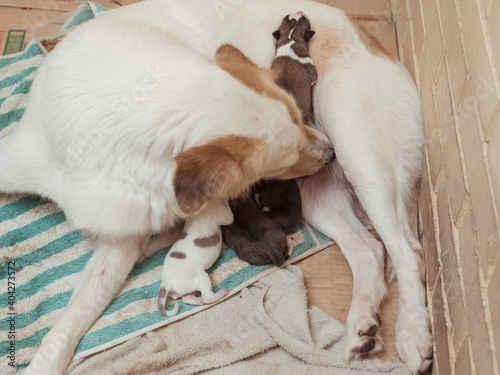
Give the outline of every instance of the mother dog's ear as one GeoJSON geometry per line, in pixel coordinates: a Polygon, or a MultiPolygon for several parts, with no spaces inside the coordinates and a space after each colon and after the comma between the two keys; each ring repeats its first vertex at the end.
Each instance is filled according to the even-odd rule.
{"type": "Polygon", "coordinates": [[[252,163],[247,159],[252,157],[255,146],[255,140],[249,138],[237,136],[229,136],[217,139],[204,145],[194,147],[182,152],[175,157],[176,168],[173,180],[175,195],[178,206],[184,215],[191,215],[204,207],[207,202],[213,199],[227,199],[231,195],[238,195],[257,179],[249,168],[252,163]]]}

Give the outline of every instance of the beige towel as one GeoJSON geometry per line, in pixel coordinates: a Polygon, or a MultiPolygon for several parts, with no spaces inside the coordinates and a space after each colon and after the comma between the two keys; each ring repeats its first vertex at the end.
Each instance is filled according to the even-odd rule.
{"type": "Polygon", "coordinates": [[[190,317],[132,339],[111,349],[73,362],[69,371],[71,375],[96,374],[130,375],[135,374],[191,374],[200,373],[213,375],[300,374],[379,374],[406,375],[411,373],[402,363],[391,363],[376,359],[353,360],[348,366],[345,362],[342,355],[346,339],[346,329],[341,323],[315,307],[307,311],[307,299],[301,270],[293,266],[288,266],[269,275],[225,301],[190,317]]]}

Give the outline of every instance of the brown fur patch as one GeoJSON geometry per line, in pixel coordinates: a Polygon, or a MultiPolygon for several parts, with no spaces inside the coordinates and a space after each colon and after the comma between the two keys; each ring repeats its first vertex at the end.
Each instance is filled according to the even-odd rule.
{"type": "Polygon", "coordinates": [[[173,252],[169,253],[169,256],[173,258],[180,259],[184,259],[186,258],[186,254],[185,254],[181,252],[173,252]]]}
{"type": "Polygon", "coordinates": [[[425,263],[425,257],[422,246],[420,244],[416,244],[411,246],[412,250],[418,255],[421,261],[425,263]]]}
{"type": "Polygon", "coordinates": [[[349,15],[348,17],[351,22],[355,28],[362,42],[368,50],[371,53],[376,56],[382,57],[390,60],[394,59],[387,50],[378,40],[371,32],[369,32],[363,24],[357,20],[355,16],[349,15]]]}
{"type": "Polygon", "coordinates": [[[159,297],[157,300],[157,306],[159,311],[161,315],[166,316],[167,316],[167,312],[165,307],[163,303],[162,302],[162,298],[164,297],[159,297]]]}
{"type": "Polygon", "coordinates": [[[309,49],[310,55],[313,60],[318,72],[318,75],[321,76],[327,72],[331,68],[331,64],[328,63],[331,57],[341,52],[340,51],[338,35],[329,31],[322,32],[318,31],[322,37],[316,37],[311,39],[309,43],[309,49]]]}
{"type": "Polygon", "coordinates": [[[299,57],[304,58],[309,57],[309,53],[307,43],[305,42],[301,43],[297,43],[296,41],[291,47],[291,48],[295,54],[299,57]]]}
{"type": "Polygon", "coordinates": [[[419,272],[419,279],[424,289],[426,288],[426,278],[424,273],[423,272],[419,272]]]}
{"type": "Polygon", "coordinates": [[[216,51],[215,61],[220,68],[228,72],[235,78],[251,89],[272,99],[278,100],[284,103],[287,108],[293,122],[298,125],[301,125],[303,121],[300,112],[295,104],[294,100],[283,90],[274,83],[275,77],[268,71],[260,68],[245,56],[240,50],[233,46],[228,44],[224,44],[216,51]]]}
{"type": "Polygon", "coordinates": [[[241,193],[252,183],[258,180],[259,176],[254,176],[252,165],[252,156],[258,153],[262,142],[259,139],[233,135],[219,138],[204,145],[193,147],[177,155],[175,159],[176,169],[173,181],[176,199],[179,207],[184,214],[191,214],[201,209],[205,203],[216,197],[226,199],[230,196],[237,196],[241,193]]]}
{"type": "Polygon", "coordinates": [[[275,59],[272,64],[271,69],[276,77],[275,83],[289,93],[294,99],[301,112],[304,122],[307,123],[312,113],[312,86],[317,80],[317,71],[314,65],[309,63],[305,64],[286,56],[282,56],[275,59]]]}
{"type": "Polygon", "coordinates": [[[208,237],[200,237],[195,239],[194,242],[195,245],[202,248],[206,248],[215,246],[219,243],[220,239],[220,237],[217,233],[213,235],[208,237]]]}
{"type": "Polygon", "coordinates": [[[161,287],[159,290],[158,297],[159,298],[163,299],[167,294],[166,288],[165,287],[161,287]]]}
{"type": "Polygon", "coordinates": [[[188,236],[188,232],[187,234],[185,231],[183,231],[179,239],[181,240],[186,238],[188,236]]]}

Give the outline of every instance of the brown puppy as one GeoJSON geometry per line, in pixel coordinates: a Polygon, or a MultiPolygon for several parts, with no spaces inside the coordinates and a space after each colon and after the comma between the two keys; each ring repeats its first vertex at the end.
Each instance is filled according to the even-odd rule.
{"type": "Polygon", "coordinates": [[[283,230],[287,234],[293,233],[297,228],[301,220],[301,202],[300,191],[295,180],[286,180],[282,181],[276,180],[261,180],[252,187],[253,199],[258,205],[263,213],[274,222],[278,224],[283,230]]]}
{"type": "Polygon", "coordinates": [[[273,33],[277,41],[277,52],[276,57],[271,66],[271,70],[276,77],[275,82],[293,97],[301,111],[304,123],[308,124],[312,110],[312,87],[318,78],[317,70],[309,56],[308,43],[315,33],[310,27],[310,23],[305,14],[301,12],[295,13],[297,14],[285,16],[278,30],[273,33]]]}
{"type": "Polygon", "coordinates": [[[278,266],[282,265],[288,255],[288,248],[286,236],[284,231],[279,224],[273,221],[267,216],[253,199],[249,198],[239,198],[230,202],[230,206],[234,215],[234,221],[232,225],[222,227],[222,235],[225,243],[234,250],[239,258],[253,265],[261,265],[271,263],[278,266]]]}

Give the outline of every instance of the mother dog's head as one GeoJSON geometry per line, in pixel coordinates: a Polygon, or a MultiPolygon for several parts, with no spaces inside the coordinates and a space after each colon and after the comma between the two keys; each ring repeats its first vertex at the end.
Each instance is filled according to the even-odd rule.
{"type": "Polygon", "coordinates": [[[256,66],[237,49],[230,45],[223,45],[218,49],[215,60],[217,65],[250,89],[272,101],[277,102],[275,108],[282,108],[271,113],[256,113],[250,124],[243,124],[249,127],[248,131],[240,134],[222,135],[204,144],[189,148],[176,156],[175,161],[176,167],[173,181],[176,199],[178,205],[183,214],[190,215],[202,209],[207,202],[213,199],[227,199],[231,196],[239,195],[260,179],[289,179],[313,174],[334,160],[335,154],[332,145],[325,135],[307,126],[303,123],[301,114],[292,97],[274,83],[274,78],[270,72],[256,66]]]}

